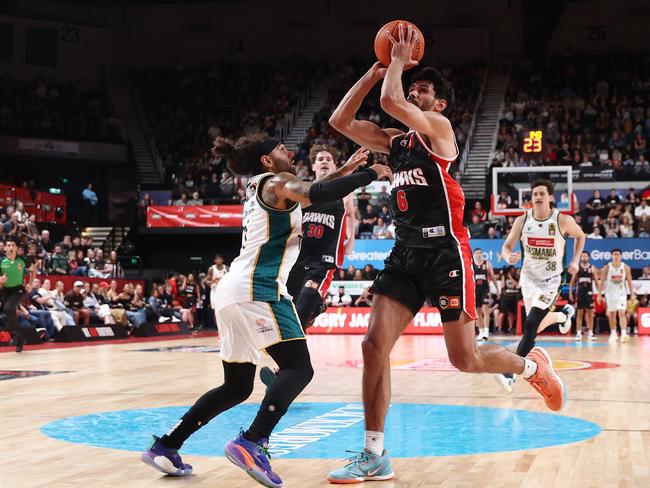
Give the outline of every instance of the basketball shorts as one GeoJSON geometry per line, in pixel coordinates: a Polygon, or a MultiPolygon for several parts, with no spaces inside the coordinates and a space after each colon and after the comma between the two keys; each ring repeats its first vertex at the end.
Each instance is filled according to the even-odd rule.
{"type": "Polygon", "coordinates": [[[439,310],[443,323],[458,320],[464,310],[471,319],[477,320],[475,287],[472,263],[471,249],[467,239],[460,240],[460,246],[455,240],[441,238],[433,248],[413,248],[396,245],[385,262],[385,266],[375,280],[371,288],[372,292],[390,297],[405,306],[415,315],[419,311],[427,297],[439,310]]]}
{"type": "Polygon", "coordinates": [[[607,312],[626,311],[627,307],[627,295],[618,293],[610,294],[605,293],[605,298],[607,306],[607,312]]]}
{"type": "Polygon", "coordinates": [[[534,307],[544,310],[551,309],[558,297],[561,283],[561,277],[554,277],[544,281],[536,282],[530,281],[524,278],[522,273],[522,278],[520,282],[525,307],[527,314],[534,307]]]}
{"type": "Polygon", "coordinates": [[[590,309],[594,308],[593,292],[589,291],[579,291],[577,297],[577,309],[590,309]]]}
{"type": "Polygon", "coordinates": [[[295,301],[304,287],[309,287],[317,290],[323,300],[325,298],[333,279],[336,268],[331,267],[331,265],[317,264],[310,264],[296,263],[290,272],[287,282],[287,287],[288,293],[292,296],[295,301]]]}
{"type": "Polygon", "coordinates": [[[514,314],[517,313],[518,296],[514,295],[502,294],[499,307],[500,312],[505,313],[510,313],[514,314]]]}
{"type": "Polygon", "coordinates": [[[277,302],[262,302],[256,301],[237,303],[226,306],[216,312],[216,319],[221,338],[221,358],[227,362],[260,364],[260,351],[280,342],[295,340],[304,340],[305,336],[293,303],[289,299],[283,298],[277,302]]]}
{"type": "Polygon", "coordinates": [[[483,305],[490,305],[490,296],[489,287],[476,287],[476,307],[480,307],[483,305]]]}

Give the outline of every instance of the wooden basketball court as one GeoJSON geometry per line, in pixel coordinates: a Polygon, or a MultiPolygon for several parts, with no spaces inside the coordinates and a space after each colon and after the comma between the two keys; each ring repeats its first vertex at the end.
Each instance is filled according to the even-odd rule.
{"type": "MultiPolygon", "coordinates": [[[[181,486],[241,488],[260,486],[222,457],[185,454],[183,459],[193,465],[195,474],[183,479],[166,478],[139,461],[139,452],[97,447],[55,439],[41,432],[42,426],[62,418],[116,411],[190,405],[204,392],[220,384],[222,375],[218,353],[140,350],[173,346],[217,346],[218,337],[186,337],[168,341],[142,342],[52,349],[27,349],[23,354],[0,353],[1,370],[46,371],[61,373],[0,381],[1,444],[5,454],[0,476],[0,487],[164,487],[181,486]]],[[[561,415],[586,420],[603,428],[599,434],[580,442],[517,451],[422,457],[392,458],[396,479],[367,486],[423,488],[442,487],[650,487],[650,339],[633,337],[629,343],[608,345],[603,335],[595,345],[584,341],[578,348],[565,338],[544,335],[541,340],[551,341],[560,346],[547,348],[555,361],[571,369],[560,372],[568,390],[569,400],[561,415]]],[[[507,397],[490,375],[461,374],[446,363],[446,350],[441,336],[403,336],[392,355],[393,404],[405,403],[517,409],[548,413],[540,397],[522,381],[516,382],[513,394],[507,397]]],[[[303,403],[360,403],[361,373],[361,336],[310,336],[309,342],[317,375],[297,401],[303,403]]],[[[337,445],[338,458],[272,459],[273,468],[283,477],[285,487],[325,487],[327,471],[341,466],[347,450],[362,448],[361,434],[355,445],[337,445]]],[[[427,419],[410,418],[431,447],[441,440],[426,432],[434,427],[427,419]]],[[[457,431],[457,439],[445,439],[452,447],[484,426],[469,422],[457,431]]],[[[259,381],[249,402],[258,403],[263,396],[264,388],[259,381]]],[[[108,416],[96,428],[110,431],[113,420],[108,416]]],[[[241,425],[231,425],[228,435],[235,435],[241,425]]],[[[172,424],[160,426],[156,434],[162,435],[172,424]]],[[[503,429],[512,428],[506,411],[503,429]]],[[[491,441],[489,435],[483,442],[487,451],[491,441]]],[[[548,434],[562,438],[562,431],[548,434]]],[[[515,428],[526,431],[526,424],[515,428]]]]}

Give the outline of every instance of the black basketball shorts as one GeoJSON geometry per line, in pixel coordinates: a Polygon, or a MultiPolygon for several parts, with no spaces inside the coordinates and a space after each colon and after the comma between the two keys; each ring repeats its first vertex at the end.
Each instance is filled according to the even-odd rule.
{"type": "Polygon", "coordinates": [[[590,309],[594,308],[593,292],[580,292],[579,290],[577,298],[577,309],[590,309]]]}
{"type": "Polygon", "coordinates": [[[509,294],[502,293],[500,302],[499,307],[500,312],[505,313],[510,313],[514,314],[517,313],[517,309],[518,297],[517,295],[509,294]]]}
{"type": "Polygon", "coordinates": [[[287,282],[287,287],[289,294],[293,296],[294,304],[303,287],[309,287],[317,290],[323,300],[324,300],[332,282],[336,268],[331,267],[331,265],[322,264],[310,264],[296,263],[290,272],[287,282]]]}
{"type": "Polygon", "coordinates": [[[483,305],[490,305],[490,296],[489,287],[476,287],[476,307],[480,307],[483,305]]]}
{"type": "Polygon", "coordinates": [[[440,238],[434,248],[413,248],[396,245],[385,262],[385,266],[372,285],[371,291],[392,298],[407,307],[414,315],[419,311],[427,297],[439,309],[443,323],[458,320],[464,310],[472,319],[477,320],[474,277],[472,263],[472,253],[468,239],[459,240],[440,238]]]}

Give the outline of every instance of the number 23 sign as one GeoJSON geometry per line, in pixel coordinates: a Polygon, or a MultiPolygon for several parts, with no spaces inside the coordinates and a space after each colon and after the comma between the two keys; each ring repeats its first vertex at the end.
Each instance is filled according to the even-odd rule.
{"type": "Polygon", "coordinates": [[[541,130],[537,131],[530,131],[528,137],[524,138],[523,143],[523,151],[526,153],[538,153],[542,151],[542,139],[543,135],[541,130]]]}

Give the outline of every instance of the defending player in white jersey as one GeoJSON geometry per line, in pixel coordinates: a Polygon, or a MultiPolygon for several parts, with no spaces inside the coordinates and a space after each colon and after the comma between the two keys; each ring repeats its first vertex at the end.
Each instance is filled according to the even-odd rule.
{"type": "Polygon", "coordinates": [[[612,261],[604,266],[601,272],[601,279],[599,283],[599,291],[605,298],[607,306],[607,312],[610,330],[610,341],[614,342],[618,339],[616,325],[617,327],[616,319],[618,315],[621,332],[621,342],[627,342],[629,338],[627,334],[627,323],[626,314],[627,298],[628,294],[635,300],[635,294],[633,289],[631,271],[629,266],[621,261],[622,253],[620,249],[613,249],[611,253],[612,261]]]}
{"type": "MultiPolygon", "coordinates": [[[[525,357],[534,346],[537,334],[549,326],[559,322],[561,333],[567,333],[571,327],[571,320],[576,310],[570,305],[566,305],[559,311],[551,311],[558,296],[562,282],[563,262],[566,236],[575,238],[574,257],[566,270],[572,275],[578,271],[578,261],[585,244],[585,235],[573,217],[561,213],[556,209],[551,208],[554,186],[549,180],[540,179],[533,182],[531,186],[533,207],[517,218],[502,247],[503,259],[514,265],[522,259],[521,252],[513,252],[517,241],[521,240],[523,255],[520,283],[527,316],[523,329],[523,336],[517,348],[517,354],[525,357]]],[[[508,375],[496,375],[497,382],[511,393],[514,376],[508,375]]]]}
{"type": "Polygon", "coordinates": [[[303,329],[286,287],[287,277],[296,260],[300,248],[302,216],[301,206],[339,200],[358,187],[364,186],[381,177],[393,177],[390,168],[379,164],[350,174],[367,160],[367,150],[361,148],[352,159],[329,177],[313,183],[302,181],[295,176],[292,152],[279,140],[263,134],[242,137],[236,143],[220,137],[215,142],[215,152],[225,157],[232,172],[239,175],[253,175],[247,184],[240,255],[232,262],[230,270],[219,282],[215,294],[215,315],[221,334],[221,355],[224,372],[224,384],[203,394],[163,438],[154,437],[152,446],[141,455],[141,460],[158,470],[174,476],[185,476],[192,473],[192,467],[182,461],[177,449],[196,431],[217,415],[245,401],[252,393],[256,369],[262,349],[269,354],[279,366],[278,376],[266,392],[257,415],[250,426],[226,444],[224,450],[226,458],[245,471],[258,482],[270,488],[280,488],[283,480],[272,471],[269,461],[268,438],[295,398],[311,380],[313,371],[303,329]]]}

